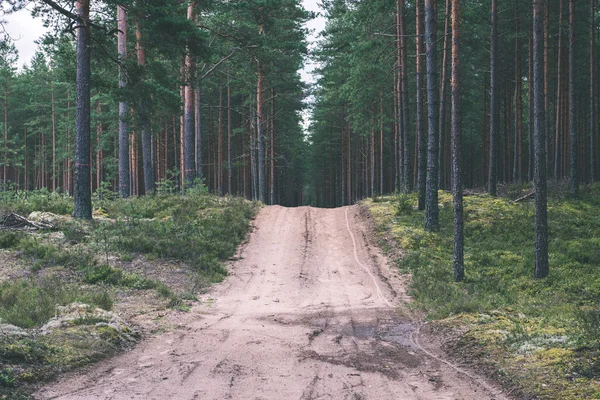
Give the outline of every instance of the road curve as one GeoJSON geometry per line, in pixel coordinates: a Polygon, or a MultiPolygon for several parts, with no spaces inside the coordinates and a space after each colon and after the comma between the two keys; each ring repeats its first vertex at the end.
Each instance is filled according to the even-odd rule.
{"type": "Polygon", "coordinates": [[[260,210],[248,242],[240,249],[239,259],[230,266],[230,276],[221,284],[215,286],[190,313],[176,313],[170,317],[175,330],[145,340],[131,351],[99,364],[81,375],[69,377],[38,390],[36,399],[255,399],[313,400],[320,399],[487,400],[503,398],[491,393],[487,386],[422,351],[412,338],[415,326],[401,310],[403,288],[376,248],[369,245],[365,226],[356,206],[334,209],[270,207],[260,210]]]}

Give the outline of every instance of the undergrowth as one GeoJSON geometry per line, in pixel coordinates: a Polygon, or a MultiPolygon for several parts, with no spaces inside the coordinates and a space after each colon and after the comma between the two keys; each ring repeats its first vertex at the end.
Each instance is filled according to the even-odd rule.
{"type": "MultiPolygon", "coordinates": [[[[43,325],[56,314],[56,307],[76,303],[84,303],[107,310],[112,309],[118,290],[153,290],[168,306],[184,310],[188,307],[181,300],[195,298],[194,291],[202,285],[222,280],[228,273],[222,262],[231,257],[249,229],[249,221],[255,214],[257,205],[242,199],[209,195],[203,188],[191,189],[186,195],[166,194],[136,198],[122,199],[109,192],[96,193],[94,197],[94,222],[74,221],[67,216],[73,209],[72,198],[43,190],[34,192],[0,192],[0,212],[15,212],[26,217],[35,210],[61,215],[53,224],[56,229],[33,233],[14,231],[0,231],[0,251],[12,253],[22,264],[24,277],[3,282],[0,273],[0,324],[11,324],[28,332],[43,325]],[[187,266],[197,278],[191,278],[193,285],[190,292],[179,292],[158,279],[145,276],[146,269],[152,273],[152,261],[160,259],[173,260],[187,266]],[[117,265],[115,260],[125,263],[131,262],[137,255],[143,255],[146,262],[138,272],[127,271],[124,264],[117,265]]],[[[117,337],[99,320],[83,316],[70,325],[43,335],[0,334],[0,398],[28,398],[24,385],[50,378],[58,372],[74,368],[96,360],[118,350],[117,337]]]]}
{"type": "MultiPolygon", "coordinates": [[[[452,259],[452,196],[441,190],[439,194],[441,232],[429,233],[423,230],[424,212],[416,210],[417,199],[415,195],[389,196],[367,203],[382,234],[390,238],[403,250],[403,256],[396,260],[399,269],[412,274],[411,293],[417,307],[426,310],[429,318],[455,324],[465,324],[472,329],[461,339],[464,346],[471,341],[483,346],[497,368],[530,393],[541,398],[558,399],[600,398],[600,234],[600,185],[583,188],[580,199],[573,199],[559,193],[551,195],[549,200],[550,274],[547,279],[533,280],[534,211],[532,201],[511,202],[508,198],[495,198],[480,194],[465,196],[465,282],[453,282],[452,259]]],[[[523,187],[509,187],[506,192],[514,198],[523,191],[523,187]]]]}

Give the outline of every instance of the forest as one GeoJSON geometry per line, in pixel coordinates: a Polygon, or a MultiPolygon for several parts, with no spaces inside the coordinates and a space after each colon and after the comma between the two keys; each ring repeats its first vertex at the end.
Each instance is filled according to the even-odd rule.
{"type": "MultiPolygon", "coordinates": [[[[485,399],[575,399],[600,397],[600,274],[597,269],[600,258],[600,148],[600,31],[596,0],[320,0],[318,14],[299,0],[6,0],[1,2],[4,15],[27,9],[48,28],[31,60],[21,60],[13,36],[0,31],[0,364],[0,399],[54,398],[86,390],[81,398],[103,398],[99,388],[40,386],[65,372],[132,348],[141,340],[159,340],[175,331],[192,366],[186,374],[179,360],[144,364],[147,397],[168,374],[171,391],[190,389],[183,384],[189,375],[212,386],[214,398],[247,398],[263,393],[251,378],[268,352],[284,365],[293,348],[304,389],[290,395],[287,384],[273,385],[273,398],[330,396],[343,392],[347,398],[438,397],[445,390],[473,399],[472,388],[485,399]],[[384,392],[354,391],[366,386],[357,370],[387,379],[384,392]],[[334,383],[310,369],[324,362],[344,379],[334,383]],[[228,351],[209,372],[200,364],[224,349],[228,351]],[[317,17],[325,19],[324,30],[312,33],[307,26],[317,17]],[[313,84],[302,78],[309,63],[316,65],[313,84]],[[425,381],[398,384],[405,372],[425,381]],[[473,380],[471,390],[459,385],[464,380],[473,380]],[[251,346],[270,344],[262,353],[251,346]]],[[[130,395],[116,376],[113,395],[130,395]]]]}
{"type": "MultiPolygon", "coordinates": [[[[118,192],[124,197],[162,191],[177,191],[199,180],[216,193],[238,195],[267,202],[293,205],[302,203],[302,183],[306,146],[299,122],[305,89],[297,73],[307,52],[303,24],[310,15],[295,1],[257,2],[133,2],[110,2],[92,2],[90,14],[90,108],[89,161],[76,162],[76,21],[55,10],[54,2],[40,2],[35,11],[54,30],[39,40],[39,51],[31,61],[25,60],[26,68],[18,70],[17,53],[10,37],[5,35],[2,42],[2,101],[3,107],[2,182],[6,190],[30,190],[43,188],[73,195],[77,164],[85,165],[91,191],[106,190],[118,192]]],[[[73,18],[70,2],[62,9],[73,18]]]]}

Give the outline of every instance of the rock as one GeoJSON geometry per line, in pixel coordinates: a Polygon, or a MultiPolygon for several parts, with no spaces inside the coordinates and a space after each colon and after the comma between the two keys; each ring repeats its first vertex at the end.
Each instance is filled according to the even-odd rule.
{"type": "Polygon", "coordinates": [[[115,313],[98,308],[95,308],[87,304],[79,303],[72,303],[66,306],[58,306],[56,316],[48,321],[45,325],[40,328],[40,333],[47,334],[57,329],[74,325],[76,321],[83,321],[83,325],[94,325],[97,327],[107,327],[112,328],[115,332],[115,336],[124,341],[135,341],[139,335],[138,331],[123,320],[115,313]]]}
{"type": "Polygon", "coordinates": [[[0,322],[0,337],[5,336],[31,336],[28,332],[23,329],[13,325],[9,324],[5,324],[0,322]]]}
{"type": "Polygon", "coordinates": [[[58,223],[64,223],[70,221],[71,217],[59,215],[48,212],[35,211],[28,215],[27,219],[31,221],[37,222],[41,222],[49,224],[54,225],[58,223]]]}

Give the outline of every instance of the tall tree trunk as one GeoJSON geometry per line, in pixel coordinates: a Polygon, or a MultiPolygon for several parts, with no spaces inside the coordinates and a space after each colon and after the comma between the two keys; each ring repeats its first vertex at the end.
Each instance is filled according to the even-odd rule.
{"type": "MultiPolygon", "coordinates": [[[[129,109],[127,101],[121,100],[119,103],[119,190],[121,197],[125,198],[129,196],[130,190],[129,157],[129,134],[128,117],[129,109]]],[[[121,64],[125,63],[127,56],[127,20],[125,8],[122,6],[117,6],[117,22],[118,32],[117,36],[119,60],[121,64]]],[[[119,88],[123,90],[127,87],[126,76],[122,67],[120,67],[119,76],[119,88]]]]}
{"type": "Polygon", "coordinates": [[[589,177],[589,182],[593,184],[596,180],[596,147],[595,134],[596,130],[595,115],[595,90],[594,67],[594,56],[595,34],[595,20],[594,16],[595,10],[595,0],[590,0],[590,33],[589,54],[590,52],[589,65],[590,72],[589,79],[589,83],[590,87],[589,98],[590,109],[589,114],[589,141],[590,153],[589,166],[590,170],[589,177]]]}
{"type": "MultiPolygon", "coordinates": [[[[257,131],[257,147],[258,155],[257,159],[258,175],[258,200],[265,203],[265,150],[263,126],[263,108],[264,104],[263,95],[263,83],[264,79],[261,61],[258,59],[257,64],[258,77],[257,82],[257,105],[256,109],[257,131]]],[[[264,28],[261,23],[259,35],[264,35],[264,28]]]]}
{"type": "Polygon", "coordinates": [[[535,193],[535,243],[534,262],[535,266],[534,277],[538,279],[546,277],[549,273],[548,256],[547,197],[545,142],[545,116],[544,101],[543,40],[545,0],[534,0],[533,20],[534,38],[534,113],[535,169],[534,179],[535,193]]]}
{"type": "Polygon", "coordinates": [[[529,113],[528,134],[528,155],[527,159],[528,179],[529,183],[533,181],[533,173],[534,169],[533,166],[534,154],[533,135],[534,113],[533,73],[533,32],[531,32],[529,43],[528,59],[529,63],[528,84],[529,113]]]}
{"type": "MultiPolygon", "coordinates": [[[[544,13],[545,22],[544,27],[544,103],[545,101],[544,109],[546,110],[545,115],[545,130],[546,128],[545,136],[546,140],[545,145],[546,161],[546,166],[547,170],[551,170],[550,164],[551,160],[551,152],[549,151],[552,123],[551,124],[550,101],[550,90],[549,86],[550,82],[549,75],[550,77],[550,68],[549,61],[550,63],[549,47],[550,35],[549,31],[550,23],[550,17],[549,6],[546,5],[544,13]]],[[[532,167],[532,176],[530,180],[533,181],[533,160],[534,156],[533,143],[532,141],[532,149],[531,153],[532,159],[531,163],[532,167]]],[[[532,31],[532,48],[533,46],[533,29],[532,31]]],[[[533,71],[531,83],[533,86],[533,71]]]]}
{"type": "MultiPolygon", "coordinates": [[[[141,135],[142,145],[142,155],[144,182],[144,187],[146,195],[151,195],[154,191],[155,185],[153,161],[151,146],[152,139],[151,135],[150,120],[148,105],[148,101],[145,93],[142,93],[142,97],[139,106],[139,130],[141,135]]],[[[139,26],[136,26],[137,52],[137,61],[142,70],[145,68],[145,51],[141,32],[139,26]]],[[[136,182],[140,182],[139,181],[136,175],[136,182]]]]}
{"type": "Polygon", "coordinates": [[[497,118],[498,112],[498,100],[497,65],[498,43],[498,21],[497,0],[492,0],[492,21],[490,43],[491,43],[490,54],[490,115],[489,164],[488,192],[492,197],[497,195],[497,161],[498,153],[497,144],[498,132],[497,134],[498,124],[497,118]]]}
{"type": "Polygon", "coordinates": [[[519,33],[519,29],[520,17],[518,11],[518,0],[515,0],[515,7],[516,28],[515,47],[515,114],[514,118],[515,124],[514,132],[513,155],[513,169],[512,174],[513,182],[519,183],[522,178],[522,87],[521,64],[521,59],[519,33]]]}
{"type": "Polygon", "coordinates": [[[202,92],[201,81],[200,81],[195,91],[195,102],[194,100],[195,108],[195,149],[196,163],[195,161],[196,169],[196,175],[201,181],[203,180],[202,163],[202,134],[201,125],[202,121],[201,114],[201,104],[202,92]]]}
{"type": "Polygon", "coordinates": [[[397,11],[399,31],[399,45],[400,54],[398,59],[400,71],[399,81],[400,95],[400,102],[401,110],[400,114],[401,118],[401,124],[400,129],[401,133],[402,153],[402,175],[401,179],[403,184],[402,189],[406,194],[410,191],[412,184],[410,165],[410,156],[411,150],[409,142],[409,116],[408,75],[407,60],[406,37],[406,19],[405,4],[406,0],[397,0],[397,11]]]}
{"type": "Polygon", "coordinates": [[[450,31],[451,27],[450,20],[452,5],[451,0],[446,0],[443,53],[442,60],[442,70],[440,83],[439,124],[439,149],[438,164],[439,168],[438,173],[438,182],[441,189],[445,189],[445,181],[444,177],[445,165],[445,138],[446,134],[445,130],[446,120],[446,95],[447,75],[448,53],[448,46],[450,39],[450,31]]]}
{"type": "Polygon", "coordinates": [[[227,93],[227,135],[228,139],[227,146],[227,155],[228,185],[228,189],[227,194],[232,195],[233,194],[232,187],[232,178],[233,174],[232,167],[232,131],[231,98],[231,80],[228,74],[227,93]]]}
{"type": "MultiPolygon", "coordinates": [[[[96,131],[96,188],[99,189],[101,185],[102,179],[102,138],[103,128],[100,118],[97,124],[96,131]]],[[[97,109],[96,109],[99,119],[102,111],[102,103],[98,100],[96,105],[97,109]]]]}
{"type": "Polygon", "coordinates": [[[4,150],[3,161],[3,173],[2,177],[3,189],[5,192],[7,189],[6,185],[7,183],[7,169],[9,160],[8,159],[8,114],[8,108],[9,106],[8,101],[8,97],[9,93],[8,90],[9,86],[8,79],[8,73],[5,77],[4,94],[4,100],[3,104],[4,108],[4,141],[3,146],[4,150]]]}
{"type": "Polygon", "coordinates": [[[570,138],[569,145],[569,154],[570,188],[572,196],[578,196],[579,192],[578,150],[578,146],[576,120],[575,80],[575,11],[574,0],[569,0],[569,134],[570,138]]]}
{"type": "Polygon", "coordinates": [[[437,66],[436,61],[436,42],[435,27],[436,23],[435,6],[435,0],[425,0],[425,17],[426,57],[427,83],[428,115],[428,148],[426,189],[425,212],[425,222],[424,226],[426,231],[434,232],[439,230],[438,186],[438,109],[437,104],[439,97],[438,98],[436,71],[437,66]]]}
{"type": "Polygon", "coordinates": [[[275,96],[274,89],[271,89],[271,99],[270,136],[270,199],[270,203],[271,205],[275,204],[275,96]]]}
{"type": "Polygon", "coordinates": [[[77,0],[76,7],[78,18],[76,29],[77,33],[76,43],[77,61],[76,84],[77,91],[76,110],[76,153],[75,186],[74,195],[75,199],[74,218],[92,219],[92,206],[90,184],[90,84],[91,77],[90,60],[90,23],[89,18],[90,4],[89,0],[77,0]]]}
{"type": "Polygon", "coordinates": [[[464,233],[463,210],[462,177],[462,150],[461,146],[462,128],[461,105],[460,64],[460,0],[453,0],[452,11],[452,107],[451,115],[452,157],[452,184],[453,200],[454,222],[454,279],[458,282],[464,280],[464,233]]]}
{"type": "Polygon", "coordinates": [[[425,210],[427,166],[427,150],[424,123],[423,75],[424,70],[423,65],[423,19],[422,0],[416,0],[416,91],[417,115],[416,119],[417,151],[418,166],[417,167],[418,203],[418,210],[425,210]]]}
{"type": "Polygon", "coordinates": [[[384,116],[383,107],[383,94],[381,94],[380,101],[380,121],[379,154],[379,194],[383,196],[384,190],[384,127],[383,120],[384,116]]]}
{"type": "Polygon", "coordinates": [[[516,28],[515,47],[515,114],[514,118],[515,124],[514,132],[513,155],[513,169],[512,174],[513,182],[518,183],[521,181],[522,177],[522,87],[521,64],[520,44],[519,35],[519,29],[520,17],[518,11],[518,0],[515,0],[515,7],[516,28]]]}
{"type": "MultiPolygon", "coordinates": [[[[192,186],[196,177],[195,140],[195,128],[194,124],[195,120],[194,111],[194,91],[192,83],[195,75],[195,64],[190,53],[189,47],[187,45],[185,59],[185,77],[184,100],[184,157],[185,179],[188,186],[192,186]]],[[[196,17],[195,11],[196,1],[190,1],[188,5],[187,16],[189,20],[195,21],[196,17]]]]}
{"type": "Polygon", "coordinates": [[[223,194],[223,173],[222,169],[223,165],[223,89],[222,84],[219,84],[219,99],[218,122],[218,127],[217,131],[218,135],[217,140],[217,176],[216,191],[219,195],[223,194]]]}
{"type": "Polygon", "coordinates": [[[57,182],[56,153],[56,127],[55,104],[55,95],[53,78],[53,74],[51,74],[51,109],[52,131],[52,189],[54,193],[57,188],[57,182]]]}
{"type": "Polygon", "coordinates": [[[563,39],[562,41],[563,34],[562,32],[564,23],[563,18],[563,0],[560,0],[559,21],[558,50],[557,82],[556,113],[555,117],[556,127],[554,145],[554,178],[559,179],[561,176],[561,163],[562,156],[561,152],[562,148],[562,137],[561,132],[563,123],[564,113],[562,112],[564,105],[564,98],[562,94],[564,84],[562,79],[563,73],[563,39]]]}

